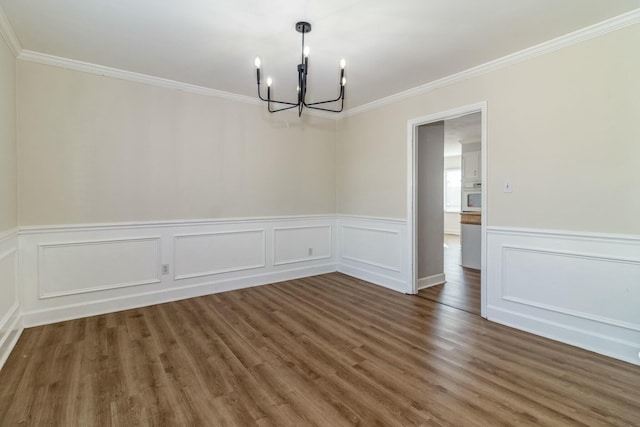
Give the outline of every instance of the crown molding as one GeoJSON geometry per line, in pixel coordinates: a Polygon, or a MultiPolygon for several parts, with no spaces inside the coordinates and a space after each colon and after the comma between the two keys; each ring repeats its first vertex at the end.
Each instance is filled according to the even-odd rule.
{"type": "Polygon", "coordinates": [[[352,108],[344,112],[342,117],[349,117],[425,93],[463,81],[515,64],[580,43],[599,36],[640,23],[640,7],[626,13],[578,30],[556,38],[522,50],[434,81],[357,107],[352,108]]]}
{"type": "MultiPolygon", "coordinates": [[[[352,116],[460,82],[579,43],[621,29],[640,23],[640,7],[621,15],[525,49],[428,83],[345,111],[339,114],[308,110],[306,114],[313,116],[337,120],[352,116]]],[[[256,98],[152,76],[51,55],[22,49],[18,40],[1,7],[0,8],[0,32],[18,59],[104,76],[142,83],[254,105],[259,105],[260,101],[256,98]]]]}
{"type": "Polygon", "coordinates": [[[0,35],[3,37],[13,54],[17,57],[21,51],[22,47],[2,7],[0,5],[0,35]]]}
{"type": "MultiPolygon", "coordinates": [[[[62,68],[108,77],[152,85],[207,96],[253,105],[260,105],[261,101],[257,98],[233,93],[177,81],[129,71],[100,65],[66,58],[23,49],[17,56],[17,59],[62,68]]],[[[317,111],[307,111],[306,114],[318,117],[336,119],[336,117],[328,113],[317,111]]]]}
{"type": "Polygon", "coordinates": [[[103,76],[173,89],[208,96],[216,97],[238,102],[256,105],[260,102],[255,98],[246,96],[176,81],[148,75],[105,66],[85,62],[23,49],[16,58],[20,60],[37,63],[103,76]]]}

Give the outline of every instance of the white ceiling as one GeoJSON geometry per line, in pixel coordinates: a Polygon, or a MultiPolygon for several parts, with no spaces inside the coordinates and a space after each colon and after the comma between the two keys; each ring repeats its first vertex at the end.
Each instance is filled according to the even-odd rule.
{"type": "Polygon", "coordinates": [[[300,35],[293,27],[298,20],[307,20],[314,26],[306,41],[311,48],[309,81],[311,101],[333,97],[337,91],[339,59],[347,59],[347,81],[346,108],[353,108],[470,68],[640,7],[640,0],[257,0],[0,0],[0,4],[24,49],[61,57],[135,72],[243,95],[256,96],[254,56],[261,55],[264,73],[273,77],[275,93],[281,98],[294,96],[300,51],[300,35]]]}

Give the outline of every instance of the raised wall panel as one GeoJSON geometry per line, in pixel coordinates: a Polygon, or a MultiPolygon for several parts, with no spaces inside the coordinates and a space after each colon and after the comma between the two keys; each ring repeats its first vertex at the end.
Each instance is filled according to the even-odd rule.
{"type": "Polygon", "coordinates": [[[343,225],[341,236],[341,258],[373,266],[394,272],[400,272],[402,267],[402,261],[401,256],[402,252],[400,232],[395,230],[372,227],[347,225],[343,225]]]}
{"type": "Polygon", "coordinates": [[[160,257],[160,237],[137,237],[114,240],[97,240],[40,244],[38,255],[39,298],[49,298],[116,288],[159,283],[161,266],[160,257]]]}
{"type": "Polygon", "coordinates": [[[332,244],[333,216],[316,216],[278,217],[115,224],[92,224],[77,226],[30,227],[20,231],[19,263],[21,318],[24,325],[33,326],[233,290],[336,271],[337,267],[332,244]],[[304,235],[313,242],[315,257],[293,262],[301,247],[304,235]],[[276,266],[270,261],[277,259],[285,263],[276,266]],[[169,273],[160,274],[166,264],[169,273]],[[279,255],[272,253],[277,248],[279,255]]]}
{"type": "Polygon", "coordinates": [[[0,233],[0,370],[2,368],[18,340],[22,332],[21,312],[18,295],[18,239],[17,230],[15,229],[0,233]]]}
{"type": "Polygon", "coordinates": [[[640,332],[640,260],[612,257],[596,256],[565,251],[555,251],[534,249],[523,247],[503,246],[503,280],[502,299],[593,320],[626,327],[640,332]]]}
{"type": "Polygon", "coordinates": [[[640,365],[640,237],[552,231],[489,228],[487,238],[487,315],[491,320],[581,347],[640,365]]]}
{"type": "Polygon", "coordinates": [[[279,265],[295,263],[314,260],[332,258],[332,229],[331,225],[318,225],[316,226],[303,226],[274,228],[274,265],[279,265]]]}
{"type": "Polygon", "coordinates": [[[179,235],[174,236],[174,276],[175,280],[213,275],[236,271],[265,267],[265,229],[255,229],[253,230],[241,230],[179,235]]]}
{"type": "Polygon", "coordinates": [[[13,307],[17,302],[16,286],[17,270],[17,250],[12,248],[0,253],[0,288],[1,292],[0,297],[0,339],[4,334],[5,330],[1,328],[5,326],[2,321],[10,312],[13,307]]]}
{"type": "Polygon", "coordinates": [[[338,241],[339,271],[344,273],[403,293],[410,292],[409,273],[410,260],[406,252],[407,225],[406,220],[352,216],[341,216],[338,222],[339,226],[338,241]]]}

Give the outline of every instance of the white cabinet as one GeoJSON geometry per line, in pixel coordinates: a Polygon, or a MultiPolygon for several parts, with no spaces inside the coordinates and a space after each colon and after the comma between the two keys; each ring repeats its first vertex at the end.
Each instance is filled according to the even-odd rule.
{"type": "Polygon", "coordinates": [[[481,151],[471,151],[467,152],[462,152],[462,182],[476,181],[480,181],[482,176],[481,169],[481,151]]]}

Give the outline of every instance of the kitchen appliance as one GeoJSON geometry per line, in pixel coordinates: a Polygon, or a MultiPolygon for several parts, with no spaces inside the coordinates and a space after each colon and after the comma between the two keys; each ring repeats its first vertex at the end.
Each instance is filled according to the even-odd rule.
{"type": "Polygon", "coordinates": [[[467,183],[463,183],[462,194],[462,205],[461,207],[463,212],[480,212],[482,208],[482,186],[481,182],[469,182],[467,183]]]}

